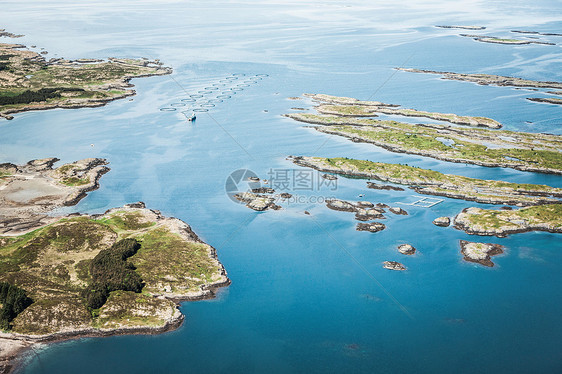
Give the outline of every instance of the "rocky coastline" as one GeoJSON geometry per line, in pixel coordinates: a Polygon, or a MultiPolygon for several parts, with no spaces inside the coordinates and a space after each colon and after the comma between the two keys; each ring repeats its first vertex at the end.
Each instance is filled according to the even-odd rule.
{"type": "Polygon", "coordinates": [[[489,267],[493,267],[494,263],[490,260],[492,256],[498,255],[503,253],[504,246],[498,244],[486,243],[478,243],[460,240],[461,253],[463,254],[463,258],[465,261],[477,263],[489,267]]]}
{"type": "Polygon", "coordinates": [[[47,158],[45,159],[32,160],[24,165],[17,165],[9,163],[0,164],[0,214],[2,218],[0,222],[0,235],[18,235],[35,229],[46,224],[53,222],[58,218],[45,214],[57,208],[75,205],[89,192],[99,188],[99,179],[110,170],[107,166],[108,162],[104,159],[98,158],[90,158],[77,161],[53,168],[54,164],[60,160],[56,158],[47,158]]]}
{"type": "Polygon", "coordinates": [[[361,160],[356,160],[344,158],[331,158],[296,156],[290,156],[291,161],[297,165],[335,174],[372,179],[409,186],[418,193],[492,204],[500,204],[526,206],[545,204],[556,204],[561,201],[557,199],[562,197],[562,189],[542,185],[520,184],[499,181],[485,180],[440,173],[435,171],[417,168],[405,165],[379,163],[361,160]]]}

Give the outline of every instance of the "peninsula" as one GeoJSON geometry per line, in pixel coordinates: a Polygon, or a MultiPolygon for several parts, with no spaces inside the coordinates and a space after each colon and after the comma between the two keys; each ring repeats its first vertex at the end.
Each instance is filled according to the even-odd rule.
{"type": "Polygon", "coordinates": [[[0,43],[0,117],[12,120],[11,114],[24,111],[63,108],[97,107],[104,105],[110,101],[134,95],[135,91],[129,88],[133,86],[129,82],[132,78],[168,74],[172,72],[171,68],[162,67],[160,62],[143,59],[123,59],[111,58],[107,61],[94,59],[82,59],[71,61],[60,58],[47,60],[40,54],[26,49],[24,45],[0,43]]]}
{"type": "Polygon", "coordinates": [[[483,203],[527,206],[545,204],[556,204],[560,202],[558,198],[562,197],[562,189],[544,185],[513,183],[501,181],[476,179],[457,175],[445,174],[436,171],[398,164],[392,164],[345,158],[330,158],[297,156],[290,159],[297,165],[312,168],[320,171],[355,177],[374,179],[386,182],[407,185],[418,193],[423,194],[441,196],[483,203]]]}

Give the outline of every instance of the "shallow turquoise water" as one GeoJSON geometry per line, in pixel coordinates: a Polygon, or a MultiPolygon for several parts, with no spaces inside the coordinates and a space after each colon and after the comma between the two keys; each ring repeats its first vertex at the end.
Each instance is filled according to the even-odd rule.
{"type": "MultiPolygon", "coordinates": [[[[503,123],[506,129],[562,133],[561,107],[528,102],[529,91],[442,80],[437,76],[395,72],[392,67],[403,66],[435,70],[516,75],[531,79],[562,81],[560,46],[508,46],[479,43],[455,35],[464,31],[432,28],[435,24],[474,24],[487,26],[489,35],[506,36],[512,28],[562,33],[559,2],[542,1],[527,7],[524,2],[398,2],[377,6],[357,2],[179,2],[58,2],[4,1],[2,7],[2,28],[27,35],[17,42],[44,47],[51,53],[68,58],[117,56],[158,58],[174,69],[174,80],[167,76],[133,80],[137,91],[134,101],[116,101],[103,108],[21,113],[13,121],[0,121],[0,161],[21,162],[55,155],[66,162],[87,157],[106,157],[113,170],[102,178],[101,188],[67,211],[96,212],[142,199],[150,207],[187,221],[204,240],[216,247],[233,283],[214,300],[182,304],[187,321],[179,330],[159,336],[126,336],[58,342],[29,356],[21,373],[83,372],[186,373],[393,373],[558,372],[562,367],[561,286],[562,243],[556,234],[525,233],[503,239],[471,237],[452,228],[436,228],[430,221],[441,215],[453,216],[466,206],[479,205],[448,199],[430,209],[407,207],[410,216],[388,216],[386,230],[376,234],[356,231],[352,214],[329,211],[322,203],[291,204],[281,211],[257,213],[230,201],[224,191],[225,180],[232,171],[246,167],[265,178],[270,169],[293,168],[286,155],[344,156],[413,165],[475,177],[546,184],[562,187],[562,177],[447,163],[416,156],[397,154],[316,132],[280,115],[296,107],[311,107],[311,102],[286,100],[309,91],[384,101],[425,110],[489,116],[503,123]],[[190,126],[179,112],[159,111],[233,74],[268,75],[202,114],[190,126]],[[486,241],[506,245],[506,253],[493,259],[497,267],[490,269],[461,261],[458,239],[486,241]],[[383,260],[401,260],[408,268],[408,272],[391,272],[380,267],[383,260]],[[408,258],[394,249],[400,243],[412,243],[420,252],[408,258]]],[[[339,178],[337,191],[302,191],[303,196],[355,199],[363,192],[365,200],[393,204],[410,200],[413,193],[366,190],[364,181],[339,178]]]]}

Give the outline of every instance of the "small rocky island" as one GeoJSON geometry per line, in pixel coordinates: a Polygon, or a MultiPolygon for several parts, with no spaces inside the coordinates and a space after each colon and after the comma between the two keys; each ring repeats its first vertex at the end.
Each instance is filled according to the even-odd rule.
{"type": "Polygon", "coordinates": [[[326,201],[326,206],[330,209],[338,211],[350,212],[355,213],[355,219],[361,221],[367,221],[375,219],[385,219],[383,213],[387,212],[383,208],[376,206],[372,203],[367,201],[362,201],[354,202],[336,199],[331,199],[326,201]]]}
{"type": "Polygon", "coordinates": [[[416,193],[440,196],[492,204],[505,204],[523,206],[546,204],[558,204],[562,195],[562,189],[543,185],[503,182],[505,181],[484,180],[449,174],[444,174],[439,172],[406,165],[392,164],[345,158],[331,158],[296,156],[290,158],[296,165],[312,168],[320,171],[348,176],[372,179],[410,186],[416,193]]]}
{"type": "Polygon", "coordinates": [[[92,59],[65,60],[61,58],[47,60],[40,54],[26,49],[24,45],[0,43],[0,116],[10,120],[14,117],[10,114],[32,110],[40,110],[56,108],[74,108],[103,106],[110,101],[127,97],[136,94],[129,82],[132,78],[168,74],[173,71],[169,68],[163,67],[159,61],[151,61],[147,59],[123,59],[111,58],[107,61],[92,59]]]}
{"type": "Polygon", "coordinates": [[[504,246],[498,244],[469,242],[470,241],[460,240],[461,252],[463,255],[465,261],[477,263],[489,267],[493,267],[495,264],[491,261],[491,257],[503,253],[504,246]]]}
{"type": "Polygon", "coordinates": [[[450,226],[451,222],[451,219],[448,217],[439,217],[432,221],[432,223],[435,225],[441,227],[446,227],[450,226]]]}
{"type": "Polygon", "coordinates": [[[533,206],[514,210],[492,210],[473,207],[466,208],[454,218],[454,227],[469,234],[478,235],[504,237],[510,234],[534,231],[543,231],[555,233],[562,233],[562,203],[554,204],[533,206]]]}
{"type": "Polygon", "coordinates": [[[402,254],[407,255],[411,255],[415,254],[416,250],[416,248],[409,244],[402,244],[398,246],[398,251],[402,254]]]}
{"type": "Polygon", "coordinates": [[[562,174],[562,136],[549,134],[520,132],[482,128],[473,128],[439,124],[414,124],[389,120],[381,120],[364,117],[375,112],[380,112],[419,116],[428,116],[453,122],[495,128],[502,126],[494,120],[482,117],[471,117],[389,108],[387,104],[375,102],[362,102],[356,99],[344,98],[325,95],[307,95],[318,101],[330,102],[316,107],[320,112],[332,114],[294,113],[284,115],[300,122],[312,124],[315,130],[325,133],[345,137],[354,142],[370,143],[392,152],[414,154],[451,162],[472,164],[490,167],[503,167],[526,171],[562,174]]]}
{"type": "Polygon", "coordinates": [[[391,270],[400,271],[405,271],[406,269],[406,267],[402,264],[398,262],[394,261],[384,261],[383,264],[383,268],[391,270]]]}
{"type": "Polygon", "coordinates": [[[269,209],[278,210],[282,208],[279,205],[275,204],[276,200],[276,197],[265,194],[268,193],[273,193],[274,191],[265,190],[261,190],[262,193],[254,192],[243,192],[233,195],[239,201],[246,204],[246,208],[247,207],[256,211],[264,211],[269,209]]]}

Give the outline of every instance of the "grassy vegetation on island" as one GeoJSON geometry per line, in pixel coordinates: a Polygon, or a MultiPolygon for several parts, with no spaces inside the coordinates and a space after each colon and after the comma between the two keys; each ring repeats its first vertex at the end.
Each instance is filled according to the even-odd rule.
{"type": "Polygon", "coordinates": [[[293,157],[293,162],[298,165],[313,168],[317,170],[350,176],[355,176],[411,186],[417,193],[441,196],[493,204],[518,204],[522,206],[544,204],[554,204],[560,201],[554,197],[562,197],[562,189],[543,185],[516,183],[501,181],[476,179],[463,176],[441,173],[436,171],[398,164],[392,164],[345,158],[299,157],[293,157]]]}
{"type": "Polygon", "coordinates": [[[489,74],[471,73],[466,74],[464,73],[444,72],[410,68],[397,68],[395,69],[407,72],[421,73],[442,75],[442,79],[465,81],[476,83],[482,85],[510,86],[519,87],[548,88],[562,89],[562,82],[550,81],[537,81],[514,77],[494,75],[489,74]]]}
{"type": "Polygon", "coordinates": [[[300,113],[293,113],[286,116],[302,122],[320,125],[314,128],[322,132],[347,137],[354,141],[371,143],[394,152],[415,154],[453,162],[466,163],[492,167],[506,167],[528,171],[562,174],[562,137],[555,135],[517,132],[503,130],[499,131],[476,128],[463,128],[434,124],[413,124],[394,121],[300,113]]]}
{"type": "Polygon", "coordinates": [[[0,43],[0,116],[11,118],[9,114],[28,110],[47,109],[58,107],[65,108],[102,105],[109,101],[134,94],[128,82],[131,78],[155,75],[169,74],[172,70],[161,67],[159,63],[142,59],[136,60],[132,59],[88,60],[69,61],[61,59],[52,59],[48,61],[38,53],[24,49],[22,45],[0,43]]]}
{"type": "Polygon", "coordinates": [[[475,40],[481,42],[500,44],[513,45],[526,45],[530,44],[549,45],[555,45],[555,43],[546,42],[534,40],[522,39],[507,38],[503,38],[492,36],[481,35],[465,34],[460,34],[460,36],[473,38],[475,40]]]}
{"type": "Polygon", "coordinates": [[[229,280],[212,247],[200,241],[186,224],[176,219],[163,217],[158,212],[134,206],[110,210],[101,216],[84,216],[63,218],[50,225],[20,236],[0,236],[0,281],[22,289],[33,302],[2,327],[17,333],[33,335],[49,335],[64,332],[71,334],[87,332],[135,329],[160,329],[182,320],[173,300],[211,297],[213,288],[228,284],[229,280]]]}
{"type": "Polygon", "coordinates": [[[434,112],[420,111],[413,109],[392,108],[381,106],[353,105],[329,105],[324,104],[315,108],[320,114],[349,116],[364,117],[362,116],[371,117],[376,116],[375,113],[412,117],[421,117],[463,125],[478,127],[485,127],[497,129],[503,127],[500,123],[492,119],[484,117],[466,116],[460,116],[455,114],[434,112]]]}
{"type": "Polygon", "coordinates": [[[533,206],[514,210],[495,210],[483,209],[474,207],[466,209],[455,217],[454,224],[457,229],[463,230],[470,234],[481,235],[492,235],[503,237],[509,234],[530,231],[546,231],[556,233],[562,233],[562,204],[550,204],[548,205],[533,206]]]}

